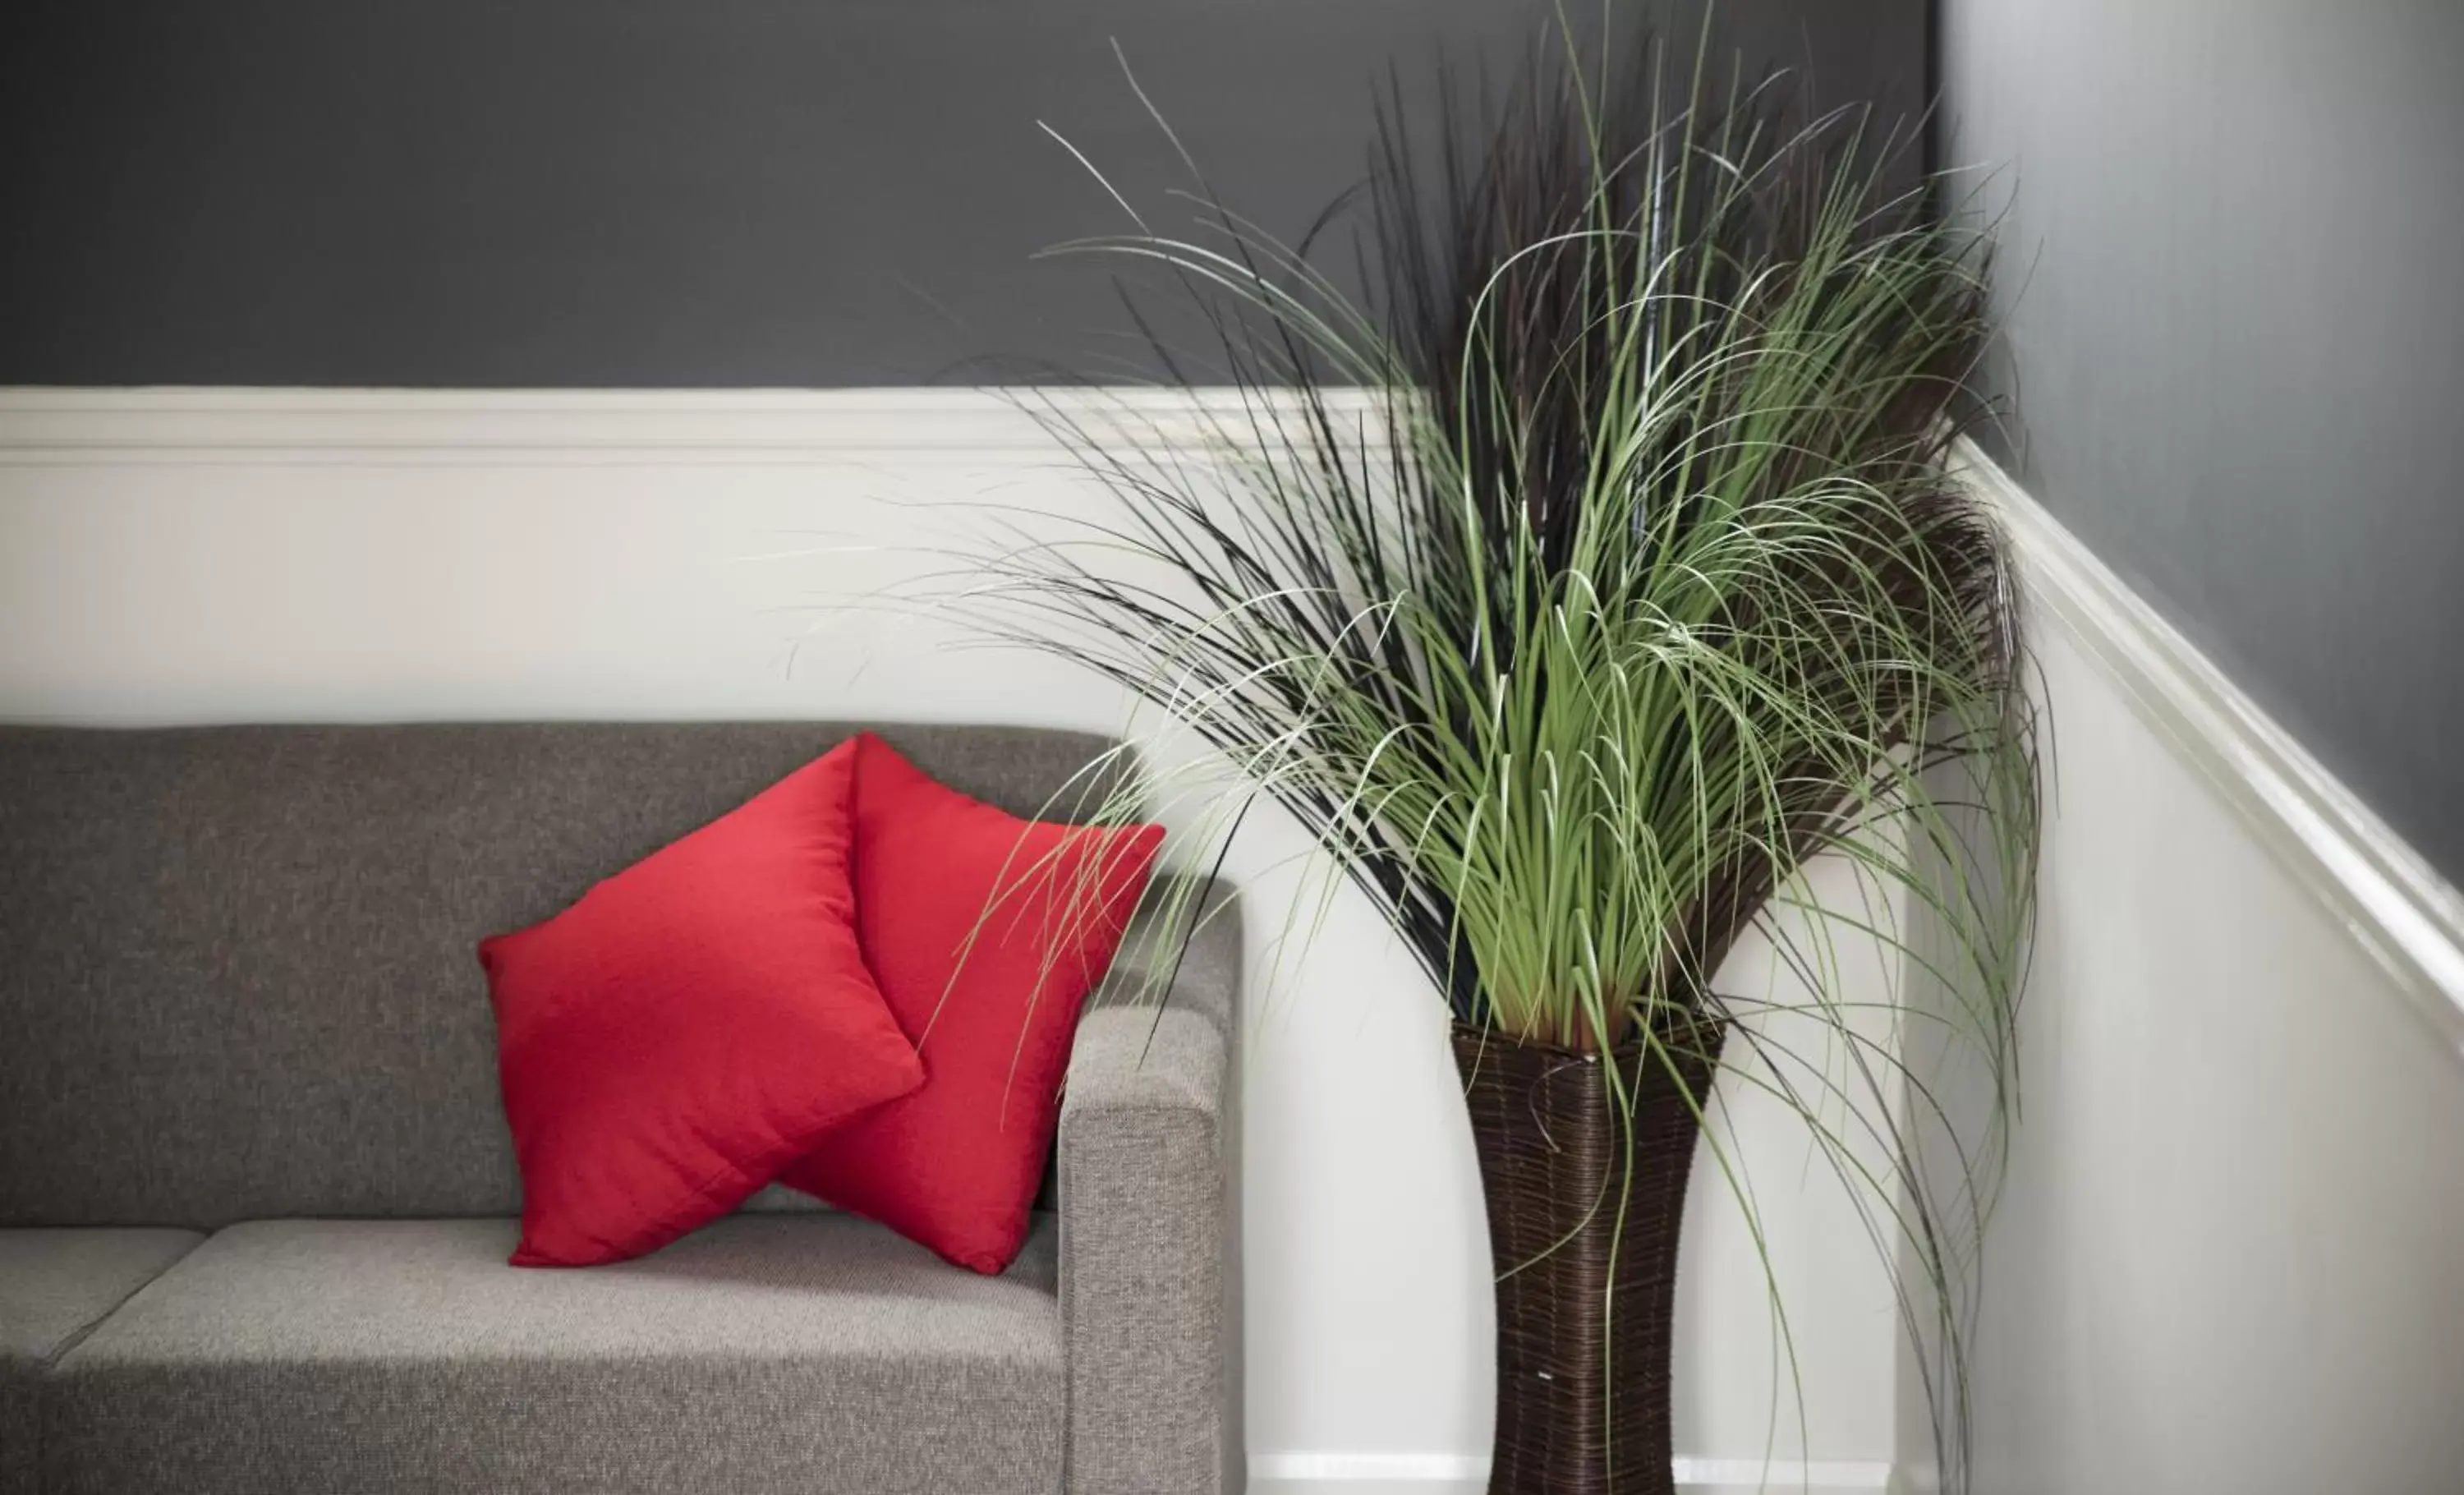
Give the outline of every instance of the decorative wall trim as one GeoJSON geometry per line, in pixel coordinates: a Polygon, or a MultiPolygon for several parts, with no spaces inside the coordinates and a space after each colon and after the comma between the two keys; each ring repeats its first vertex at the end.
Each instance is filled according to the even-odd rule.
{"type": "MultiPolygon", "coordinates": [[[[1159,454],[1204,451],[1212,420],[1245,412],[1240,392],[1156,389],[853,388],[815,390],[400,390],[161,386],[117,389],[0,387],[0,464],[558,465],[803,465],[894,457],[901,462],[1065,464],[1070,459],[1031,411],[1042,407],[1086,422],[1112,422],[1159,454]]],[[[1337,406],[1370,418],[1378,407],[1366,392],[1340,396],[1337,406]]]]}
{"type": "Polygon", "coordinates": [[[2207,777],[2287,868],[2405,990],[2443,1042],[2464,1056],[2464,896],[1978,448],[1963,438],[1954,458],[1977,493],[1998,513],[2012,539],[2031,597],[2121,689],[2135,712],[2207,777]]]}
{"type": "MultiPolygon", "coordinates": [[[[1252,1453],[1248,1462],[1253,1480],[1292,1487],[1325,1486],[1335,1491],[1349,1484],[1375,1483],[1382,1492],[1411,1488],[1436,1495],[1485,1488],[1489,1462],[1484,1457],[1412,1453],[1252,1453]]],[[[1829,1492],[1882,1492],[1891,1489],[1892,1466],[1882,1462],[1739,1459],[1680,1459],[1672,1461],[1676,1484],[1681,1489],[1708,1491],[1749,1490],[1829,1492]]]]}
{"type": "Polygon", "coordinates": [[[1253,1480],[1313,1484],[1338,1484],[1373,1482],[1385,1484],[1428,1486],[1439,1489],[1485,1484],[1489,1461],[1476,1456],[1427,1453],[1251,1452],[1247,1467],[1253,1480]]]}

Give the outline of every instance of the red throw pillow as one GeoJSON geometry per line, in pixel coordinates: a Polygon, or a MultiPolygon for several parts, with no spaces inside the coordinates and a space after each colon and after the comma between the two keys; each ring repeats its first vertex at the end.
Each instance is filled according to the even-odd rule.
{"type": "Polygon", "coordinates": [[[732,1210],[836,1122],[916,1088],[924,1071],[861,958],[849,866],[854,744],[846,743],[726,815],[597,885],[561,914],[480,944],[496,1015],[502,1093],[523,1183],[523,1228],[514,1265],[578,1265],[620,1260],[650,1251],[732,1210]]]}
{"type": "Polygon", "coordinates": [[[1082,1002],[1109,967],[1149,874],[1163,833],[1159,826],[1090,827],[1025,821],[936,783],[875,736],[857,738],[855,881],[864,952],[877,982],[925,1066],[923,1088],[829,1132],[781,1178],[836,1205],[879,1220],[957,1264],[989,1275],[1002,1271],[1020,1251],[1057,1123],[1060,1091],[1082,1002]]]}

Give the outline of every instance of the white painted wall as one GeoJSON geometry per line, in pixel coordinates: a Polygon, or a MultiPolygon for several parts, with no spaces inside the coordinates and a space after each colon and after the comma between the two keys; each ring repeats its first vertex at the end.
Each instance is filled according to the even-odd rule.
{"type": "Polygon", "coordinates": [[[2023,1120],[1985,1258],[1973,1488],[1983,1495],[2453,1495],[2464,1483],[2464,989],[2456,982],[2464,905],[2069,538],[1989,472],[1984,480],[2012,507],[2039,610],[2035,638],[2057,727],[2035,969],[2023,1020],[2023,1120]]]}
{"type": "MultiPolygon", "coordinates": [[[[916,566],[913,546],[982,525],[992,504],[1085,502],[1035,431],[1000,405],[963,394],[406,394],[280,391],[0,392],[0,716],[105,722],[406,718],[832,716],[995,720],[1118,730],[1123,705],[1112,692],[1037,658],[953,649],[947,630],[881,607],[829,608],[916,566]]],[[[1255,1472],[1287,1482],[1382,1481],[1387,1488],[1475,1484],[1488,1440],[1490,1322],[1477,1176],[1435,999],[1368,910],[1346,893],[1283,990],[1252,993],[1245,1102],[1248,1434],[1255,1472]]],[[[1707,1166],[1697,1170],[1679,1325],[1679,1442],[1699,1488],[1753,1488],[1766,1452],[1817,1465],[1775,1468],[1773,1488],[1879,1489],[1892,1456],[1895,1324],[1888,1288],[1858,1218],[1792,1121],[1741,1103],[1732,1132],[1760,1204],[1802,1363],[1807,1436],[1771,1378],[1771,1322],[1736,1206],[1707,1166]]],[[[1249,890],[1255,970],[1296,876],[1270,865],[1300,847],[1289,826],[1271,826],[1230,869],[1249,890]]],[[[1774,979],[1769,957],[1743,952],[1727,978],[1749,989],[1774,979]]],[[[1897,978],[1866,950],[1859,981],[1897,978]]]]}

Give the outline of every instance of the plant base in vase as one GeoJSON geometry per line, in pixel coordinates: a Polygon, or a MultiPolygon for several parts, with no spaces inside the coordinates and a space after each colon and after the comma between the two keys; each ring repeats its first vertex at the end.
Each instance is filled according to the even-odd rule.
{"type": "Polygon", "coordinates": [[[1600,1056],[1540,1043],[1518,1043],[1495,1029],[1457,1022],[1452,1036],[1482,1172],[1497,1280],[1497,1418],[1489,1495],[1667,1495],[1671,1492],[1670,1340],[1686,1182],[1726,1026],[1708,1021],[1663,1035],[1657,1054],[1638,1039],[1612,1055],[1629,1089],[1623,1101],[1613,1092],[1600,1056]]]}

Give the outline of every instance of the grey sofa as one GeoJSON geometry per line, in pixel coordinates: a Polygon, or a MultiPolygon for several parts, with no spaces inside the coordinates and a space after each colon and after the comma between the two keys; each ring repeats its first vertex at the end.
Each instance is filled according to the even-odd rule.
{"type": "MultiPolygon", "coordinates": [[[[997,1280],[958,1270],[868,1221],[769,1197],[646,1260],[573,1272],[507,1267],[520,1194],[496,1091],[493,1025],[474,941],[553,912],[605,874],[737,804],[852,729],[780,724],[272,727],[121,731],[0,727],[0,1492],[606,1491],[1138,1495],[1238,1491],[1242,1483],[1230,1024],[1239,940],[1227,915],[1190,948],[1162,1014],[1121,1004],[1127,976],[1160,954],[1133,947],[1082,1023],[1069,1069],[1052,1190],[1019,1264],[997,1280]]],[[[1028,814],[1105,744],[1086,736],[996,728],[880,728],[931,774],[1028,814]]]]}

